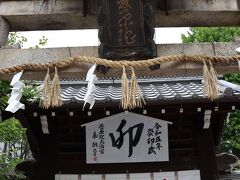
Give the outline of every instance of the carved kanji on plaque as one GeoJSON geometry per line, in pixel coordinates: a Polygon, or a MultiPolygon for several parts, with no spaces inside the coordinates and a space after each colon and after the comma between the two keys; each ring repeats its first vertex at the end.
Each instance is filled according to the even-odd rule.
{"type": "Polygon", "coordinates": [[[153,23],[153,15],[151,1],[149,0],[100,0],[98,6],[99,7],[98,12],[99,37],[101,44],[99,48],[99,56],[103,58],[119,60],[120,59],[140,59],[151,58],[156,56],[156,48],[155,43],[153,39],[154,34],[153,23]]]}

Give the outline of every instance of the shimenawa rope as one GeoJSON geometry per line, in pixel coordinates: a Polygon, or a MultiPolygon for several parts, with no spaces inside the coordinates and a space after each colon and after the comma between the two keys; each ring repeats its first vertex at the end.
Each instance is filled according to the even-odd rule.
{"type": "Polygon", "coordinates": [[[223,62],[225,63],[236,62],[240,60],[240,56],[237,55],[233,56],[218,56],[196,55],[173,55],[175,56],[170,56],[158,57],[153,59],[143,60],[129,61],[125,60],[117,61],[110,60],[94,57],[82,56],[70,57],[64,60],[56,62],[52,62],[43,64],[38,63],[34,64],[31,63],[27,64],[18,65],[6,68],[1,68],[0,70],[0,74],[11,74],[16,73],[23,70],[26,71],[42,71],[47,69],[48,68],[52,69],[56,67],[59,69],[64,68],[66,68],[77,63],[87,63],[94,64],[94,63],[108,67],[115,68],[122,68],[122,66],[129,67],[133,67],[137,68],[144,67],[148,67],[165,62],[181,61],[186,62],[197,62],[202,63],[203,60],[210,61],[213,63],[223,62]]]}
{"type": "Polygon", "coordinates": [[[163,63],[164,62],[182,61],[185,62],[196,62],[203,63],[204,90],[204,94],[211,100],[215,100],[219,98],[219,94],[218,90],[216,73],[211,63],[225,62],[224,63],[236,62],[240,60],[240,56],[237,55],[233,56],[218,56],[196,55],[176,55],[172,56],[159,57],[152,59],[144,60],[128,61],[126,60],[116,61],[93,57],[81,56],[71,57],[61,61],[49,63],[41,64],[24,64],[11,67],[5,68],[0,69],[0,74],[11,74],[16,73],[23,70],[28,71],[42,71],[48,69],[48,71],[44,81],[44,85],[42,97],[40,101],[40,106],[47,109],[50,107],[57,107],[62,105],[60,98],[60,90],[59,79],[56,68],[66,68],[77,63],[86,63],[102,65],[107,67],[116,68],[123,68],[122,83],[122,98],[121,103],[123,109],[130,109],[138,107],[142,107],[142,102],[145,103],[139,86],[137,82],[136,76],[133,67],[138,68],[148,67],[163,63]],[[55,75],[53,83],[50,90],[50,83],[49,68],[51,69],[55,68],[55,75]],[[126,73],[125,68],[131,68],[132,72],[130,87],[126,73]],[[205,62],[206,60],[210,66],[210,71],[205,62]],[[54,93],[56,95],[54,98],[54,93]]]}

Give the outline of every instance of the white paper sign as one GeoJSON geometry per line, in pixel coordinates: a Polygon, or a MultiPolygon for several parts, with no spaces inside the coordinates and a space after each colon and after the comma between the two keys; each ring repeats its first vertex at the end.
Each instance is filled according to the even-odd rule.
{"type": "Polygon", "coordinates": [[[141,162],[169,161],[168,134],[168,124],[172,124],[171,122],[165,121],[159,119],[153,118],[130,112],[124,112],[115,115],[82,125],[82,126],[86,126],[86,160],[88,164],[105,163],[118,163],[141,162]]]}

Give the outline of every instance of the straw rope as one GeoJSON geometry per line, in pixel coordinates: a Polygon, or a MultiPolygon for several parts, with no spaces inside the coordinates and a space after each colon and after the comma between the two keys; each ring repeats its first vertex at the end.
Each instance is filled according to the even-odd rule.
{"type": "Polygon", "coordinates": [[[235,62],[240,60],[240,56],[239,55],[231,56],[225,57],[227,56],[218,56],[196,55],[174,55],[172,56],[159,57],[152,59],[144,60],[128,61],[126,60],[116,61],[105,59],[95,57],[83,56],[70,57],[65,59],[61,61],[42,64],[39,63],[33,64],[32,63],[19,65],[6,68],[1,68],[0,70],[0,74],[11,74],[19,72],[23,70],[26,71],[42,71],[48,69],[46,68],[54,69],[56,66],[58,69],[65,68],[70,67],[70,66],[75,64],[76,63],[87,63],[92,64],[96,63],[96,64],[105,66],[113,68],[122,68],[123,66],[128,67],[132,67],[139,68],[148,67],[163,63],[164,62],[178,61],[191,62],[198,62],[202,64],[203,60],[210,61],[213,63],[222,62],[226,63],[235,62]]]}
{"type": "Polygon", "coordinates": [[[142,101],[145,105],[145,102],[139,87],[135,73],[133,68],[143,68],[152,66],[166,62],[175,62],[179,61],[186,62],[194,62],[203,63],[204,90],[204,94],[211,100],[215,100],[219,98],[219,94],[218,90],[216,73],[211,63],[228,63],[240,61],[240,56],[218,56],[196,55],[175,55],[173,56],[158,57],[153,59],[143,60],[130,61],[124,60],[116,61],[110,60],[94,57],[83,56],[79,56],[67,58],[61,61],[42,64],[38,63],[34,64],[24,64],[11,67],[5,68],[0,69],[0,74],[11,74],[16,73],[22,71],[42,71],[48,69],[46,77],[44,82],[43,96],[40,102],[40,106],[47,109],[50,107],[58,107],[62,105],[60,97],[60,90],[59,79],[57,69],[66,68],[72,66],[76,63],[84,63],[95,64],[104,66],[112,68],[123,68],[122,83],[122,92],[121,90],[122,95],[121,104],[123,109],[130,109],[138,107],[142,107],[142,101]],[[49,69],[55,69],[55,74],[50,93],[50,82],[49,69]],[[130,87],[125,68],[131,68],[132,72],[130,87]],[[207,66],[206,62],[209,62],[210,70],[207,66]]]}

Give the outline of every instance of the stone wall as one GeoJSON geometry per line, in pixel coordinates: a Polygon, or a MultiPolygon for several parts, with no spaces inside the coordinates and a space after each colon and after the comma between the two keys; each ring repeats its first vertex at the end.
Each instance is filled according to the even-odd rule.
{"type": "MultiPolygon", "coordinates": [[[[59,48],[37,49],[0,49],[0,68],[4,68],[8,67],[22,64],[27,63],[38,63],[55,62],[66,58],[72,56],[84,55],[87,56],[98,56],[98,47],[67,47],[65,48],[59,48]]],[[[191,55],[215,55],[224,56],[235,55],[236,53],[235,49],[240,46],[240,43],[233,43],[204,43],[182,44],[165,44],[157,45],[158,56],[178,55],[182,54],[191,55]]],[[[202,64],[196,63],[186,63],[172,62],[170,63],[163,63],[159,70],[151,71],[147,68],[137,70],[136,73],[142,75],[156,75],[160,76],[173,75],[194,75],[198,75],[202,73],[202,64]]],[[[90,65],[81,63],[60,72],[61,78],[78,77],[85,77],[87,71],[90,65]]],[[[239,70],[236,62],[235,64],[216,64],[215,67],[220,74],[227,72],[238,72],[239,70]]],[[[27,72],[25,74],[25,78],[38,79],[42,79],[45,75],[46,72],[27,72]]],[[[117,70],[111,69],[106,75],[98,74],[99,77],[104,76],[104,77],[111,76],[121,76],[121,71],[117,70]]],[[[11,78],[12,75],[0,75],[0,79],[11,78]]]]}

